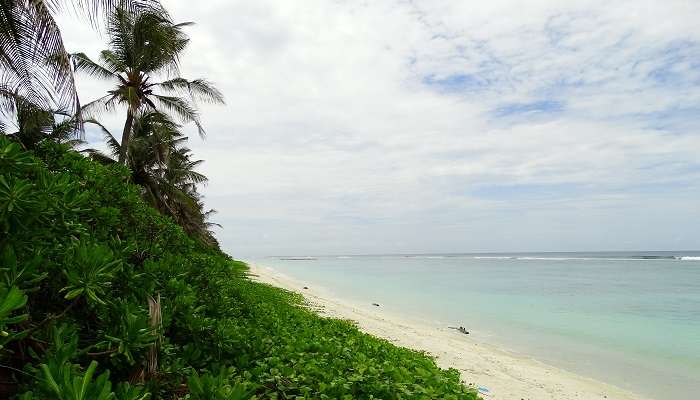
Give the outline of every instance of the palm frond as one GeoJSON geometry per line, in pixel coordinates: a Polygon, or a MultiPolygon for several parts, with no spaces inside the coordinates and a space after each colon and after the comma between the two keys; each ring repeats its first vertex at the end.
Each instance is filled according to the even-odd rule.
{"type": "Polygon", "coordinates": [[[50,108],[57,105],[75,109],[77,98],[71,67],[58,27],[53,18],[52,10],[46,2],[26,0],[3,0],[0,5],[0,68],[2,72],[2,83],[43,108],[50,108]]]}
{"type": "Polygon", "coordinates": [[[106,127],[101,123],[95,119],[92,118],[85,120],[85,124],[89,124],[97,126],[100,130],[104,138],[107,145],[111,151],[114,156],[118,155],[120,148],[120,144],[106,127]]]}
{"type": "MultiPolygon", "coordinates": [[[[52,140],[59,142],[68,143],[72,148],[84,143],[81,129],[80,128],[80,124],[77,117],[73,116],[63,116],[63,121],[55,122],[48,137],[52,140]]],[[[60,115],[60,113],[55,113],[56,115],[60,115]]]]}
{"type": "Polygon", "coordinates": [[[45,109],[64,108],[72,111],[80,109],[76,90],[71,61],[63,43],[60,31],[53,16],[67,5],[75,11],[85,16],[97,27],[97,22],[118,7],[128,10],[162,9],[157,0],[1,0],[0,5],[0,83],[45,109]]]}
{"type": "Polygon", "coordinates": [[[166,91],[173,92],[180,94],[187,94],[194,100],[199,100],[210,103],[220,104],[224,104],[225,102],[223,94],[211,83],[203,79],[198,79],[191,81],[180,77],[161,82],[152,85],[157,86],[166,91]]]}
{"type": "Polygon", "coordinates": [[[84,119],[94,119],[100,116],[106,112],[111,112],[115,110],[117,106],[121,103],[121,98],[113,93],[109,94],[104,96],[82,106],[80,111],[84,119]]]}
{"type": "Polygon", "coordinates": [[[105,154],[99,150],[91,148],[85,149],[80,151],[88,154],[90,158],[105,165],[115,164],[118,161],[105,154]]]}
{"type": "Polygon", "coordinates": [[[107,24],[107,31],[110,38],[110,45],[113,58],[133,71],[141,71],[147,73],[157,73],[161,71],[177,72],[180,53],[184,50],[189,40],[181,29],[179,25],[173,24],[170,17],[164,9],[143,9],[137,12],[136,11],[118,8],[110,17],[107,24]]]}
{"type": "Polygon", "coordinates": [[[117,7],[123,8],[132,12],[138,12],[139,10],[158,9],[162,8],[158,0],[45,0],[53,10],[57,12],[69,7],[71,11],[88,19],[95,28],[98,28],[103,19],[108,17],[117,7]]]}
{"type": "Polygon", "coordinates": [[[117,54],[110,50],[104,50],[100,52],[100,59],[103,64],[116,75],[118,75],[118,71],[125,71],[129,68],[124,62],[124,61],[119,58],[117,54]]]}
{"type": "Polygon", "coordinates": [[[208,220],[211,216],[218,213],[218,211],[214,209],[209,209],[209,210],[203,213],[203,215],[206,227],[209,228],[214,227],[223,228],[223,226],[222,225],[218,223],[210,222],[208,220]]]}
{"type": "Polygon", "coordinates": [[[153,98],[155,99],[159,106],[175,114],[183,123],[187,123],[191,122],[194,123],[198,130],[200,137],[205,137],[206,133],[199,118],[199,115],[196,109],[186,101],[179,97],[158,95],[153,94],[153,98]]]}
{"type": "Polygon", "coordinates": [[[82,53],[75,53],[70,56],[77,72],[83,72],[90,76],[105,79],[111,79],[115,78],[116,73],[104,66],[90,59],[86,54],[82,53]]]}

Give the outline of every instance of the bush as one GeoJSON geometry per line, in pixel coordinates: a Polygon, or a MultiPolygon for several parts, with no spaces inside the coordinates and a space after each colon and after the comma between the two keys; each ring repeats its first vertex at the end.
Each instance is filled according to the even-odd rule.
{"type": "Polygon", "coordinates": [[[47,142],[30,154],[0,135],[0,383],[0,398],[77,400],[98,399],[140,400],[151,399],[355,399],[477,399],[474,391],[461,385],[457,370],[440,370],[429,356],[395,346],[386,341],[361,333],[350,322],[319,317],[301,306],[301,296],[248,280],[245,265],[187,236],[182,229],[140,200],[140,188],[128,183],[129,172],[121,165],[102,166],[63,146],[47,142]]]}

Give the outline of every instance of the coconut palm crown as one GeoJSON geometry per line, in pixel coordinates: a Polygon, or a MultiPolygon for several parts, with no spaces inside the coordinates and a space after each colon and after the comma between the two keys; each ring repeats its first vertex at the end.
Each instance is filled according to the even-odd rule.
{"type": "Polygon", "coordinates": [[[205,135],[196,106],[197,101],[224,104],[223,94],[210,83],[202,79],[188,80],[179,76],[179,58],[190,40],[181,28],[192,24],[188,23],[175,24],[164,10],[153,8],[135,10],[131,9],[117,8],[107,21],[107,30],[109,37],[109,49],[101,51],[98,62],[92,60],[83,53],[77,53],[72,56],[76,71],[83,72],[95,77],[114,81],[117,85],[104,96],[84,107],[84,112],[90,115],[100,111],[110,111],[119,106],[125,106],[127,113],[120,144],[119,162],[125,163],[128,155],[129,142],[135,117],[140,110],[147,109],[170,113],[182,123],[194,123],[201,137],[205,135]],[[165,77],[165,80],[157,81],[158,77],[165,77]]]}

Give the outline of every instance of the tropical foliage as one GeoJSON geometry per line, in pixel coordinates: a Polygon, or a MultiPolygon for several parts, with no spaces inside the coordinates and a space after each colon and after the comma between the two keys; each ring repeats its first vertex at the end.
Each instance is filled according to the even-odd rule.
{"type": "MultiPolygon", "coordinates": [[[[24,0],[0,0],[0,67],[3,72],[0,84],[0,100],[12,102],[13,95],[18,95],[40,106],[49,108],[57,102],[67,107],[73,107],[78,101],[68,55],[63,44],[59,29],[53,18],[55,2],[24,0]]],[[[5,109],[8,104],[3,104],[5,109]]]]}
{"type": "Polygon", "coordinates": [[[188,81],[178,75],[178,60],[188,41],[182,30],[155,1],[68,0],[95,22],[105,14],[110,44],[96,63],[81,53],[68,57],[53,16],[62,2],[55,0],[0,0],[0,109],[5,117],[0,130],[0,398],[21,400],[274,399],[477,399],[474,391],[460,384],[458,371],[439,369],[431,358],[359,332],[350,322],[319,317],[304,307],[300,296],[249,280],[245,264],[231,260],[217,248],[197,186],[207,179],[195,170],[200,161],[193,159],[180,124],[192,122],[204,134],[195,101],[223,102],[221,94],[205,80],[188,81]],[[73,69],[114,81],[115,86],[107,95],[81,109],[75,92],[73,69]],[[103,131],[109,152],[88,149],[89,157],[75,150],[85,124],[93,124],[103,131]],[[122,105],[127,111],[121,142],[93,117],[122,105]]]}
{"type": "MultiPolygon", "coordinates": [[[[206,182],[207,178],[195,170],[202,161],[193,159],[190,151],[184,145],[186,138],[169,115],[157,110],[167,110],[182,122],[194,122],[200,133],[204,132],[194,100],[201,100],[222,103],[223,96],[213,85],[202,79],[189,81],[177,75],[179,57],[189,41],[182,28],[190,24],[174,24],[165,10],[154,1],[135,1],[113,2],[96,0],[81,2],[90,16],[98,14],[100,5],[106,13],[107,30],[110,38],[110,49],[102,51],[99,64],[92,61],[84,54],[78,53],[71,57],[75,70],[114,81],[116,87],[105,96],[76,110],[74,115],[52,108],[52,93],[37,91],[30,81],[7,82],[15,92],[3,92],[5,99],[2,110],[10,122],[0,128],[26,149],[32,149],[44,140],[69,143],[74,146],[82,144],[82,130],[86,124],[95,124],[104,132],[107,143],[113,154],[106,155],[92,149],[86,150],[102,162],[112,162],[112,158],[129,165],[132,172],[132,181],[142,186],[142,194],[147,202],[163,213],[170,216],[191,235],[212,246],[218,245],[209,229],[216,224],[207,221],[214,210],[206,210],[196,186],[206,182]],[[93,117],[120,105],[126,105],[126,122],[119,142],[93,117]],[[159,74],[170,77],[162,82],[153,82],[159,74]]],[[[55,38],[58,42],[45,43],[34,37],[22,38],[38,49],[48,48],[68,57],[60,43],[60,31],[55,38]]],[[[54,65],[58,59],[46,56],[37,65],[54,65]]],[[[15,20],[3,22],[11,28],[13,21],[26,19],[27,6],[15,20]]],[[[64,72],[71,75],[65,79],[72,80],[72,70],[60,71],[54,66],[53,75],[64,72]]],[[[66,91],[59,84],[63,81],[54,76],[55,90],[66,91]]],[[[12,50],[12,41],[5,43],[0,42],[4,51],[12,50]]],[[[53,21],[48,7],[42,15],[46,21],[53,21]]],[[[11,72],[12,63],[3,66],[11,72]]],[[[21,3],[13,2],[17,8],[21,3]]],[[[7,73],[11,80],[13,73],[7,73]]]]}
{"type": "MultiPolygon", "coordinates": [[[[181,131],[179,125],[168,116],[156,111],[143,111],[136,115],[132,128],[131,140],[129,142],[127,164],[132,173],[132,181],[142,187],[142,195],[145,201],[165,215],[169,215],[189,234],[215,247],[217,243],[210,229],[214,224],[206,221],[213,210],[205,211],[201,196],[197,191],[197,185],[207,183],[207,178],[195,170],[203,161],[192,159],[191,151],[185,145],[187,138],[181,131]]],[[[107,144],[111,151],[111,156],[93,148],[85,150],[95,159],[106,164],[116,163],[121,145],[108,130],[100,125],[107,144]]]]}
{"type": "Polygon", "coordinates": [[[246,265],[233,261],[217,250],[189,238],[180,227],[141,200],[141,187],[128,183],[132,172],[120,164],[103,165],[51,141],[43,141],[33,153],[23,150],[20,145],[0,136],[0,342],[0,391],[0,398],[35,399],[194,399],[373,398],[476,399],[474,392],[460,384],[457,370],[440,371],[431,358],[359,332],[350,322],[319,317],[302,306],[300,296],[246,279],[246,265]],[[152,305],[160,305],[157,319],[151,311],[152,305]]]}
{"type": "Polygon", "coordinates": [[[14,96],[18,95],[45,109],[61,109],[67,112],[77,111],[79,104],[69,56],[64,46],[60,31],[53,17],[62,7],[77,10],[95,23],[103,16],[111,14],[118,6],[130,10],[157,7],[157,1],[147,0],[0,0],[0,69],[2,73],[0,80],[0,107],[7,108],[7,101],[12,102],[14,96]]]}

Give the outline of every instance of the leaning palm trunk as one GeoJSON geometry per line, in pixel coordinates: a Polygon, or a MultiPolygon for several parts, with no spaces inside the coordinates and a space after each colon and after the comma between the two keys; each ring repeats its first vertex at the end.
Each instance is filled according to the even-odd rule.
{"type": "Polygon", "coordinates": [[[158,336],[157,340],[148,348],[148,354],[146,362],[145,375],[146,378],[150,377],[156,374],[158,366],[158,353],[160,341],[162,322],[160,294],[158,294],[155,299],[151,296],[148,297],[149,311],[149,323],[154,332],[154,334],[158,336]]]}
{"type": "Polygon", "coordinates": [[[134,117],[133,110],[129,109],[125,123],[122,136],[119,153],[118,162],[122,164],[126,164],[127,155],[128,151],[128,146],[132,128],[134,117]]]}

